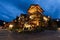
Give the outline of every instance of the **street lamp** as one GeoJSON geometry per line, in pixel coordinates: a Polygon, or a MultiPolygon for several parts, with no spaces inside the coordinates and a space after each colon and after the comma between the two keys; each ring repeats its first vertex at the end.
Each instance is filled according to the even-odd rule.
{"type": "Polygon", "coordinates": [[[10,24],[9,27],[9,29],[12,29],[13,28],[13,24],[10,24]]]}

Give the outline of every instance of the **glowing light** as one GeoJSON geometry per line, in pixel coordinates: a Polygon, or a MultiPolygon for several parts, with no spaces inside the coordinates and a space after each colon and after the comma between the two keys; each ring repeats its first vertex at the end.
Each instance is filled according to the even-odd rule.
{"type": "Polygon", "coordinates": [[[19,19],[17,20],[20,20],[20,16],[19,19]]]}
{"type": "Polygon", "coordinates": [[[24,23],[24,27],[28,28],[32,26],[26,23],[25,25],[24,23]]]}
{"type": "Polygon", "coordinates": [[[55,20],[58,21],[59,21],[59,19],[55,20]]]}
{"type": "Polygon", "coordinates": [[[44,20],[47,21],[48,21],[48,18],[47,17],[43,17],[44,20]]]}
{"type": "Polygon", "coordinates": [[[32,15],[31,17],[30,15],[30,19],[33,19],[32,15]]]}
{"type": "Polygon", "coordinates": [[[32,22],[38,26],[39,25],[39,21],[34,21],[32,22]]]}
{"type": "Polygon", "coordinates": [[[57,29],[60,31],[60,28],[57,29]]]}
{"type": "Polygon", "coordinates": [[[3,24],[6,24],[4,21],[3,24]]]}
{"type": "Polygon", "coordinates": [[[30,18],[32,19],[37,15],[31,15],[30,18]]]}
{"type": "Polygon", "coordinates": [[[9,26],[9,29],[12,29],[13,27],[13,25],[11,23],[9,26]]]}
{"type": "Polygon", "coordinates": [[[28,11],[28,12],[33,14],[34,13],[38,12],[42,13],[43,12],[42,8],[38,5],[32,5],[28,11]]]}
{"type": "Polygon", "coordinates": [[[32,8],[27,12],[32,13],[34,13],[38,10],[35,8],[36,7],[32,8]]]}
{"type": "Polygon", "coordinates": [[[21,32],[24,30],[20,29],[16,31],[21,32]]]}
{"type": "Polygon", "coordinates": [[[50,18],[50,16],[47,17],[50,18]]]}
{"type": "Polygon", "coordinates": [[[34,13],[38,11],[37,7],[34,5],[32,5],[28,11],[30,13],[34,13]]]}

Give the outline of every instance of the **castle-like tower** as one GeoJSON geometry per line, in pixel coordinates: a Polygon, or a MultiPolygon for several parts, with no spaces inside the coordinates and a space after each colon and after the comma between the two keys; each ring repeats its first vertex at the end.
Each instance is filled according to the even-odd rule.
{"type": "Polygon", "coordinates": [[[31,5],[29,9],[28,10],[29,20],[30,18],[29,22],[30,24],[34,24],[36,26],[41,26],[41,23],[43,19],[43,14],[42,14],[44,11],[39,5],[35,4],[36,5],[31,5]]]}

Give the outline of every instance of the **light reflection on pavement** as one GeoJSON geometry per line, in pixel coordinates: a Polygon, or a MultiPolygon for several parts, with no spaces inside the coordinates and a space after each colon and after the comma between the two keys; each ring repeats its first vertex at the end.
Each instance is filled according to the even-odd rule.
{"type": "Polygon", "coordinates": [[[49,30],[51,31],[48,30],[47,32],[47,30],[43,32],[37,33],[16,33],[10,32],[6,30],[0,30],[0,40],[60,40],[60,31],[55,31],[49,30]]]}

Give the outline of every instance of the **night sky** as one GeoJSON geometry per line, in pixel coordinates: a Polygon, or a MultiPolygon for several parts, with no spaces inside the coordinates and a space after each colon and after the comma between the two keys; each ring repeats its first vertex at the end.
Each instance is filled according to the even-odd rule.
{"type": "Polygon", "coordinates": [[[15,16],[20,16],[21,13],[27,13],[27,10],[31,4],[38,4],[42,7],[45,12],[44,13],[45,15],[50,16],[55,19],[57,18],[58,20],[60,17],[60,0],[0,0],[0,20],[9,21],[11,21],[17,17],[15,16]]]}

